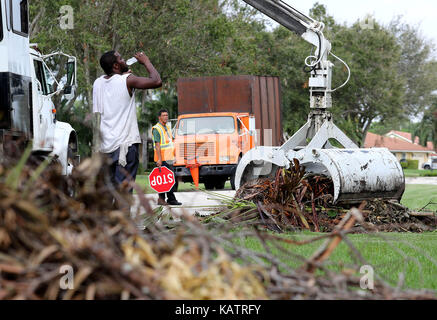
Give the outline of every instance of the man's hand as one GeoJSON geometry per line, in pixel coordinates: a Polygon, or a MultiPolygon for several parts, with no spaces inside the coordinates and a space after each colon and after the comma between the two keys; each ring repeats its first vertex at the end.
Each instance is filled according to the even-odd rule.
{"type": "Polygon", "coordinates": [[[146,56],[143,52],[139,52],[134,55],[135,57],[138,61],[140,63],[144,65],[148,64],[149,62],[150,64],[150,60],[147,55],[146,56]]]}
{"type": "Polygon", "coordinates": [[[156,162],[157,166],[157,167],[161,167],[162,166],[162,162],[163,161],[159,160],[156,162]]]}
{"type": "Polygon", "coordinates": [[[127,79],[127,86],[131,94],[131,89],[151,89],[158,88],[162,86],[162,82],[159,74],[152,64],[147,56],[143,52],[135,53],[135,57],[141,65],[142,63],[149,73],[149,78],[142,77],[138,77],[132,74],[127,79]]]}

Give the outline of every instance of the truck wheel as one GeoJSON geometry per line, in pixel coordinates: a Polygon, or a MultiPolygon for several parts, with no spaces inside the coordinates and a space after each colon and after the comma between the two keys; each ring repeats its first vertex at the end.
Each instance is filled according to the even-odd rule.
{"type": "Polygon", "coordinates": [[[235,178],[236,170],[237,168],[240,161],[242,157],[241,156],[240,154],[237,165],[237,167],[234,168],[236,169],[234,169],[230,179],[231,186],[232,190],[235,190],[235,178]]]}
{"type": "Polygon", "coordinates": [[[227,181],[227,178],[218,178],[215,183],[215,189],[220,190],[224,189],[226,181],[227,181]]]}
{"type": "Polygon", "coordinates": [[[235,172],[234,172],[231,177],[230,179],[231,187],[232,190],[235,190],[235,172]]]}
{"type": "MultiPolygon", "coordinates": [[[[77,151],[75,151],[75,146],[70,143],[68,148],[67,155],[67,165],[71,167],[71,171],[80,164],[76,156],[77,155],[77,151]]],[[[76,195],[76,190],[77,186],[75,184],[72,180],[67,178],[68,180],[67,194],[71,197],[74,198],[76,195]]]]}
{"type": "Polygon", "coordinates": [[[207,190],[213,190],[215,186],[215,183],[213,179],[209,178],[205,178],[204,183],[206,191],[207,190]]]}
{"type": "Polygon", "coordinates": [[[424,168],[425,170],[429,170],[432,168],[428,165],[425,165],[424,168]]]}

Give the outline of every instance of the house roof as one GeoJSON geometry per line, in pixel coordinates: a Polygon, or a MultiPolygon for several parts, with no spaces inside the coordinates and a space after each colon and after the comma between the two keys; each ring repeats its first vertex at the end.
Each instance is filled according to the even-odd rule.
{"type": "Polygon", "coordinates": [[[379,147],[383,147],[387,148],[392,151],[404,151],[408,152],[409,151],[434,153],[434,151],[420,145],[405,141],[406,140],[389,137],[382,136],[368,132],[365,140],[364,147],[366,148],[379,147]]]}
{"type": "Polygon", "coordinates": [[[389,135],[392,134],[397,135],[406,139],[410,141],[411,143],[412,141],[412,137],[411,133],[407,132],[397,131],[395,130],[391,130],[390,132],[385,135],[389,135]]]}

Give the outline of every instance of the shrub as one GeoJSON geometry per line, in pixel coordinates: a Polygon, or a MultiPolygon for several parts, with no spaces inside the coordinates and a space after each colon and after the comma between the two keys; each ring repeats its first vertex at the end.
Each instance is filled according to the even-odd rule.
{"type": "Polygon", "coordinates": [[[407,160],[408,165],[407,168],[408,169],[418,169],[419,167],[419,160],[407,160]]]}
{"type": "Polygon", "coordinates": [[[408,167],[408,162],[404,161],[400,162],[401,166],[403,169],[407,169],[408,167]]]}

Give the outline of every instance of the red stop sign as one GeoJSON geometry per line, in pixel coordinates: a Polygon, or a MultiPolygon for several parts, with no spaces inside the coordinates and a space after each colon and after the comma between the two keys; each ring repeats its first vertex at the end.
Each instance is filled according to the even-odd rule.
{"type": "Polygon", "coordinates": [[[169,192],[174,185],[175,183],[175,178],[174,174],[171,170],[166,167],[162,166],[161,168],[154,168],[150,174],[149,177],[149,183],[150,185],[156,192],[160,193],[169,192]]]}

